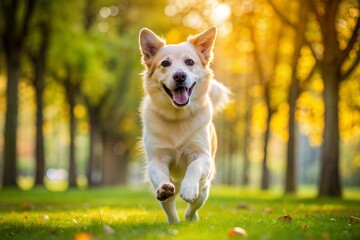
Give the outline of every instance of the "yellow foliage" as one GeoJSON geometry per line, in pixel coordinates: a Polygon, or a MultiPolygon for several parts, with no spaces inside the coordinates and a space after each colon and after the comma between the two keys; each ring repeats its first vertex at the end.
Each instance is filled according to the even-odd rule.
{"type": "Polygon", "coordinates": [[[137,127],[136,122],[130,117],[125,118],[121,123],[120,128],[120,129],[122,133],[129,134],[135,132],[137,127]]]}
{"type": "Polygon", "coordinates": [[[272,116],[271,125],[271,129],[280,136],[280,139],[284,142],[286,142],[288,139],[288,114],[289,108],[287,103],[284,103],[280,105],[277,112],[272,116]]]}
{"type": "Polygon", "coordinates": [[[348,142],[352,142],[360,139],[360,112],[350,109],[346,106],[344,102],[340,102],[339,107],[340,105],[339,114],[339,120],[340,136],[344,141],[348,142]]]}
{"type": "Polygon", "coordinates": [[[85,133],[89,132],[89,126],[88,122],[83,121],[78,124],[78,128],[79,132],[85,133]]]}
{"type": "Polygon", "coordinates": [[[308,76],[316,61],[311,52],[310,48],[308,47],[304,47],[301,49],[300,56],[300,57],[298,61],[297,72],[297,76],[301,82],[302,79],[303,80],[308,77],[308,76]]]}
{"type": "Polygon", "coordinates": [[[315,75],[313,79],[310,84],[310,86],[311,90],[315,93],[320,94],[322,93],[324,88],[323,81],[319,75],[315,75]]]}
{"type": "Polygon", "coordinates": [[[172,28],[166,35],[166,39],[168,44],[173,44],[178,43],[182,41],[183,41],[182,36],[182,34],[180,33],[178,28],[172,28]]]}
{"type": "Polygon", "coordinates": [[[360,168],[360,154],[359,154],[355,156],[353,162],[354,160],[354,166],[360,168]]]}
{"type": "Polygon", "coordinates": [[[263,133],[265,131],[266,127],[266,116],[267,112],[266,105],[264,102],[262,102],[254,105],[252,111],[252,130],[251,132],[255,135],[259,133],[263,133]]]}
{"type": "Polygon", "coordinates": [[[291,75],[292,71],[291,66],[288,64],[278,64],[276,67],[275,71],[276,75],[279,81],[276,82],[287,84],[285,85],[289,85],[291,75]]]}
{"type": "Polygon", "coordinates": [[[281,41],[281,42],[279,51],[285,55],[291,55],[294,51],[294,46],[292,42],[285,40],[281,41]]]}
{"type": "Polygon", "coordinates": [[[76,106],[74,108],[74,113],[75,117],[79,119],[85,117],[86,113],[86,110],[84,106],[80,104],[76,104],[76,106]]]}
{"type": "Polygon", "coordinates": [[[224,115],[227,122],[231,122],[235,120],[237,116],[235,103],[230,103],[230,105],[229,103],[225,109],[225,113],[224,115]]]}
{"type": "Polygon", "coordinates": [[[250,89],[250,93],[251,97],[256,98],[258,98],[264,96],[264,87],[261,85],[255,85],[250,89]]]}

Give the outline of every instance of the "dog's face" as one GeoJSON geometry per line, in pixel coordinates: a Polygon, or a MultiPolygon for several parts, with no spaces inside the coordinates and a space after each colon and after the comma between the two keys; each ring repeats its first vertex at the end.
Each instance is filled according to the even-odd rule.
{"type": "Polygon", "coordinates": [[[212,50],[216,34],[216,28],[212,27],[206,31],[195,36],[189,37],[187,42],[174,45],[166,45],[164,41],[151,31],[147,29],[142,29],[139,36],[140,46],[143,58],[143,62],[146,67],[145,91],[156,101],[171,101],[172,105],[177,108],[184,108],[190,105],[191,99],[197,99],[208,92],[209,72],[208,65],[212,58],[212,50]]]}

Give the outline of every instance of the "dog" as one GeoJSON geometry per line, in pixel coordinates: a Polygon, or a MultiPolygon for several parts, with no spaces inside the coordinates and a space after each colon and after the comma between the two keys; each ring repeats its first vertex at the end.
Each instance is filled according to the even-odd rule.
{"type": "Polygon", "coordinates": [[[186,221],[198,221],[198,209],[203,206],[208,197],[211,183],[215,173],[215,166],[214,159],[217,146],[216,132],[212,121],[213,115],[221,109],[228,103],[230,91],[222,84],[213,79],[213,71],[209,68],[213,57],[213,48],[217,33],[216,27],[212,27],[196,36],[189,36],[186,42],[167,45],[165,41],[147,28],[143,28],[139,34],[139,43],[142,56],[142,62],[145,68],[143,75],[143,82],[144,96],[140,108],[143,130],[142,145],[147,162],[147,169],[148,175],[155,189],[155,195],[162,207],[170,224],[180,222],[175,204],[175,196],[179,193],[182,199],[189,203],[185,215],[186,221]]]}

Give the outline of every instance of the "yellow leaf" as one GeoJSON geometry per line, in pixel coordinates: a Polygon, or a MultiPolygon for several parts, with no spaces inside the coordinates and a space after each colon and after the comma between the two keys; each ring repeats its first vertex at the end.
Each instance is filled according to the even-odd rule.
{"type": "Polygon", "coordinates": [[[292,219],[293,218],[289,215],[284,215],[286,216],[280,216],[278,219],[279,221],[291,223],[292,219]]]}
{"type": "Polygon", "coordinates": [[[349,217],[350,223],[360,223],[360,218],[359,217],[351,216],[349,217]]]}
{"type": "Polygon", "coordinates": [[[75,238],[75,240],[91,240],[93,239],[92,235],[88,234],[90,233],[82,232],[78,232],[80,233],[76,233],[75,238]]]}
{"type": "Polygon", "coordinates": [[[246,237],[247,235],[247,234],[246,230],[240,227],[236,227],[232,228],[232,229],[228,231],[228,236],[231,237],[246,237]]]}

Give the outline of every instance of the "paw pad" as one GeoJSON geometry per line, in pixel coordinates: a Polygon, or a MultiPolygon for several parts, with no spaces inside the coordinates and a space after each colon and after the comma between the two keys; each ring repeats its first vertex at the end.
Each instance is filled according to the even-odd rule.
{"type": "Polygon", "coordinates": [[[160,184],[156,191],[156,198],[160,201],[164,201],[169,198],[173,196],[174,196],[175,192],[175,186],[171,183],[164,183],[160,184]]]}

